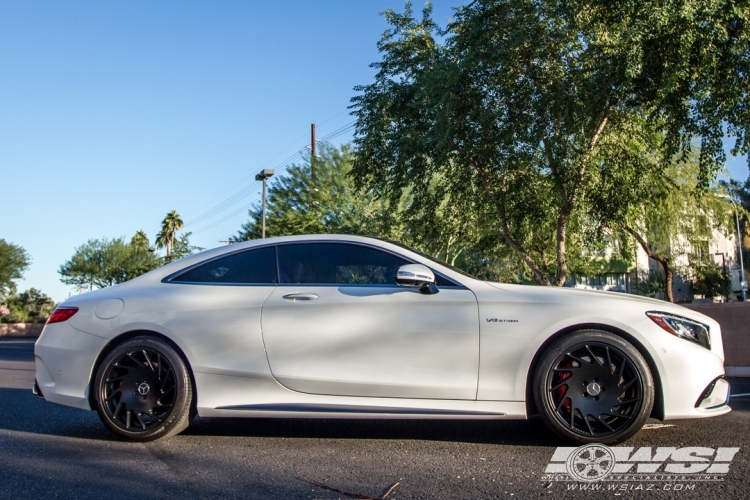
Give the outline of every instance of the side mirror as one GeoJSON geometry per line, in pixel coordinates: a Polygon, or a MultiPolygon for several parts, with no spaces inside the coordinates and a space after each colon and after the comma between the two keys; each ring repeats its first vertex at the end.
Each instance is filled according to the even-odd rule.
{"type": "Polygon", "coordinates": [[[402,286],[418,288],[421,294],[435,294],[439,291],[435,283],[435,277],[433,272],[427,267],[421,264],[407,264],[399,268],[396,274],[395,279],[396,283],[402,286]]]}

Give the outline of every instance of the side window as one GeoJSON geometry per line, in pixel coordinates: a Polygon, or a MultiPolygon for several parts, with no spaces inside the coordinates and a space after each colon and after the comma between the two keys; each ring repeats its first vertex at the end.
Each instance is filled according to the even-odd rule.
{"type": "Polygon", "coordinates": [[[172,279],[173,282],[207,283],[238,284],[277,284],[275,247],[267,247],[261,249],[235,253],[225,257],[210,261],[186,272],[172,279]]]}
{"type": "Polygon", "coordinates": [[[410,262],[397,256],[368,247],[343,243],[307,243],[301,244],[280,245],[278,249],[280,277],[281,283],[316,284],[395,284],[395,275],[398,268],[410,262]]]}

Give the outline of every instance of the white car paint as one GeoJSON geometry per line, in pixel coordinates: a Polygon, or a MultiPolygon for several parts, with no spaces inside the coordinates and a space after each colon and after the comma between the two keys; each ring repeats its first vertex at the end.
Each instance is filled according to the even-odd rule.
{"type": "Polygon", "coordinates": [[[255,240],[199,253],[122,284],[70,298],[61,305],[80,308],[70,320],[46,326],[35,346],[37,381],[46,400],[80,408],[91,409],[89,393],[97,360],[122,335],[137,331],[152,332],[170,339],[183,353],[194,376],[200,416],[390,418],[526,418],[528,385],[533,376],[531,363],[553,336],[588,324],[618,332],[642,351],[652,366],[665,419],[707,417],[727,413],[728,384],[720,380],[708,401],[696,409],[695,403],[709,383],[724,375],[720,327],[714,320],[686,308],[656,300],[613,293],[489,283],[470,278],[393,243],[356,236],[314,235],[255,240]],[[198,285],[162,281],[176,272],[225,253],[261,246],[312,241],[352,242],[385,250],[427,267],[461,286],[441,289],[438,294],[420,294],[417,289],[394,286],[315,286],[282,284],[254,286],[198,285]],[[676,314],[710,325],[711,350],[664,332],[644,314],[653,310],[676,314]],[[294,300],[283,299],[288,294],[304,294],[294,300]]]}

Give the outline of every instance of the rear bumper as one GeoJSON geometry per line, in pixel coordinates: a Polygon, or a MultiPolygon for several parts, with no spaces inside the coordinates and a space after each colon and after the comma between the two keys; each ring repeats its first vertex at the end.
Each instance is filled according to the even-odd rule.
{"type": "Polygon", "coordinates": [[[67,321],[46,325],[35,345],[36,390],[47,401],[87,410],[91,409],[88,396],[93,367],[99,354],[106,344],[108,340],[75,329],[67,321]]]}

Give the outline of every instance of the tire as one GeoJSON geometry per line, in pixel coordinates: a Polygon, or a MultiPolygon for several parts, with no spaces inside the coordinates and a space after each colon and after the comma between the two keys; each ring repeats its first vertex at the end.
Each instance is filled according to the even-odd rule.
{"type": "Polygon", "coordinates": [[[581,444],[594,443],[612,444],[624,441],[636,434],[646,422],[652,410],[655,392],[653,378],[646,361],[634,346],[620,337],[608,332],[595,330],[583,330],[566,336],[556,341],[546,349],[539,361],[534,378],[534,399],[543,420],[554,432],[565,440],[581,444]]]}
{"type": "Polygon", "coordinates": [[[190,374],[183,359],[170,344],[158,338],[149,336],[139,336],[124,342],[113,349],[103,360],[95,376],[94,387],[98,414],[103,423],[116,434],[128,440],[144,442],[176,435],[187,428],[192,417],[193,390],[190,374]]]}

